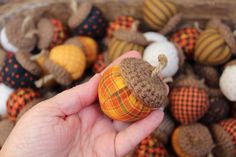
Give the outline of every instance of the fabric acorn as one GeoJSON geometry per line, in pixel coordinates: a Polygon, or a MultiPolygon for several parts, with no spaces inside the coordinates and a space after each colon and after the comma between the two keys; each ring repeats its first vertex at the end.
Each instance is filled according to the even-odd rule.
{"type": "Polygon", "coordinates": [[[193,58],[195,49],[195,46],[198,38],[200,34],[200,33],[196,28],[192,27],[185,27],[187,28],[183,28],[177,31],[173,34],[171,35],[170,40],[174,42],[179,45],[179,46],[183,51],[185,54],[189,59],[193,58]]]}
{"type": "Polygon", "coordinates": [[[224,63],[228,61],[231,57],[232,53],[236,53],[236,46],[234,36],[229,27],[221,22],[220,20],[214,19],[213,20],[209,22],[205,30],[206,31],[201,32],[200,36],[197,41],[195,49],[194,57],[195,61],[201,64],[210,65],[219,65],[224,63]]]}
{"type": "Polygon", "coordinates": [[[168,153],[166,149],[163,144],[159,141],[158,140],[158,139],[151,135],[149,136],[143,140],[141,142],[135,150],[133,157],[168,157],[168,153]]]}
{"type": "Polygon", "coordinates": [[[222,75],[220,76],[220,80],[219,82],[220,88],[222,92],[227,99],[231,101],[236,101],[236,83],[235,79],[236,75],[236,60],[233,60],[231,61],[226,65],[224,70],[223,71],[222,75]]]}
{"type": "Polygon", "coordinates": [[[6,103],[7,105],[7,100],[14,90],[10,88],[2,83],[0,83],[0,94],[1,92],[0,97],[0,101],[1,99],[0,104],[0,117],[5,117],[7,114],[7,107],[6,103]]]}
{"type": "Polygon", "coordinates": [[[19,51],[28,52],[30,52],[35,48],[37,40],[36,33],[35,35],[36,27],[34,21],[29,17],[25,18],[21,17],[16,17],[12,19],[11,19],[1,31],[1,44],[5,50],[10,52],[15,53],[19,51]]]}
{"type": "Polygon", "coordinates": [[[25,107],[31,102],[36,99],[39,98],[40,94],[36,91],[33,90],[29,88],[19,88],[11,94],[7,101],[7,107],[8,117],[10,120],[15,122],[18,115],[21,111],[25,107]]]}
{"type": "Polygon", "coordinates": [[[65,27],[61,21],[57,19],[52,18],[52,19],[43,18],[39,21],[37,26],[39,39],[38,46],[39,49],[50,49],[54,48],[54,47],[62,44],[67,38],[67,32],[65,27]]]}
{"type": "Polygon", "coordinates": [[[93,67],[92,70],[94,74],[102,72],[108,65],[107,53],[103,53],[98,55],[96,60],[94,64],[93,63],[93,67]]]}
{"type": "Polygon", "coordinates": [[[235,157],[236,155],[236,119],[230,118],[232,119],[228,119],[224,120],[217,124],[212,125],[211,128],[212,134],[216,144],[216,146],[213,151],[214,155],[217,157],[235,157]]]}
{"type": "Polygon", "coordinates": [[[73,8],[72,6],[73,13],[70,18],[68,22],[69,27],[78,35],[89,36],[96,39],[105,37],[108,23],[105,17],[101,11],[100,9],[88,2],[84,2],[79,5],[79,7],[77,6],[77,2],[78,1],[74,0],[72,4],[73,8]]]}
{"type": "Polygon", "coordinates": [[[12,130],[14,127],[14,123],[8,119],[2,119],[4,120],[0,121],[0,148],[3,146],[6,140],[10,134],[12,130]]]}
{"type": "Polygon", "coordinates": [[[110,42],[108,46],[108,51],[109,61],[113,61],[125,53],[131,51],[131,50],[135,50],[143,54],[144,48],[148,43],[142,33],[136,32],[136,30],[129,31],[125,30],[118,30],[114,32],[114,36],[110,42]]]}
{"type": "Polygon", "coordinates": [[[178,13],[178,12],[176,4],[168,0],[144,0],[144,6],[143,10],[144,14],[144,21],[153,29],[158,31],[162,34],[166,34],[173,30],[179,23],[181,20],[181,13],[178,13]]]}
{"type": "Polygon", "coordinates": [[[147,32],[142,34],[144,35],[144,36],[148,42],[169,42],[167,38],[163,35],[159,33],[155,32],[147,32]]]}
{"type": "Polygon", "coordinates": [[[110,23],[107,29],[107,36],[108,38],[112,38],[113,37],[113,33],[118,30],[121,29],[130,31],[133,27],[138,27],[139,23],[140,23],[139,20],[137,20],[131,16],[118,16],[114,21],[110,22],[110,23]]]}
{"type": "Polygon", "coordinates": [[[146,62],[140,59],[131,58],[125,59],[119,65],[110,67],[103,75],[99,83],[98,92],[99,100],[102,111],[109,117],[115,120],[127,122],[131,122],[139,120],[145,117],[151,113],[154,109],[166,106],[168,100],[167,96],[168,92],[165,84],[158,75],[161,69],[165,67],[167,63],[167,58],[163,55],[159,56],[160,66],[155,68],[146,62]]]}
{"type": "Polygon", "coordinates": [[[170,105],[172,115],[182,124],[189,124],[195,122],[204,116],[204,114],[208,111],[209,105],[209,100],[207,91],[205,86],[202,81],[197,80],[194,76],[191,75],[187,76],[183,75],[183,76],[179,78],[175,81],[175,85],[171,91],[170,95],[170,99],[171,107],[170,105]]]}
{"type": "Polygon", "coordinates": [[[172,145],[174,149],[174,150],[179,157],[204,157],[211,153],[211,151],[214,146],[212,137],[207,127],[199,123],[195,123],[187,126],[181,126],[175,129],[175,130],[172,136],[172,145]]]}
{"type": "Polygon", "coordinates": [[[5,63],[2,69],[1,74],[2,78],[2,82],[8,86],[15,89],[20,88],[34,87],[34,81],[35,81],[40,78],[41,72],[41,70],[37,63],[35,61],[31,61],[30,59],[30,55],[28,53],[20,52],[14,55],[10,55],[5,58],[5,63]]]}
{"type": "Polygon", "coordinates": [[[97,57],[98,51],[98,46],[96,42],[93,38],[86,36],[77,36],[79,37],[74,37],[67,40],[64,44],[70,44],[75,45],[80,47],[84,50],[87,62],[87,66],[89,66],[93,63],[94,63],[97,57]]]}
{"type": "Polygon", "coordinates": [[[74,80],[76,80],[80,78],[83,74],[85,70],[86,66],[86,59],[83,51],[80,47],[72,45],[61,45],[53,48],[50,52],[48,58],[45,59],[45,63],[44,63],[47,70],[51,73],[47,75],[42,78],[36,82],[35,83],[38,88],[42,87],[45,83],[54,79],[55,81],[61,85],[65,86],[69,86],[72,82],[74,80]]]}

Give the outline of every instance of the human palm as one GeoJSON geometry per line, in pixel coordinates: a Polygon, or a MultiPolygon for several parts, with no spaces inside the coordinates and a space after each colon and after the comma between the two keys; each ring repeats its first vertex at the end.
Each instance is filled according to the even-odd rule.
{"type": "MultiPolygon", "coordinates": [[[[98,102],[96,104],[97,94],[97,88],[100,77],[99,73],[93,77],[89,82],[66,91],[50,99],[39,104],[33,108],[26,114],[21,119],[17,124],[0,152],[0,157],[26,157],[90,157],[122,157],[134,148],[140,141],[151,133],[160,123],[163,117],[163,112],[158,110],[151,113],[149,116],[142,120],[134,123],[124,128],[119,127],[125,124],[113,121],[108,118],[100,111],[98,102]]],[[[136,53],[129,53],[119,59],[116,63],[127,57],[141,57],[136,53]]]]}

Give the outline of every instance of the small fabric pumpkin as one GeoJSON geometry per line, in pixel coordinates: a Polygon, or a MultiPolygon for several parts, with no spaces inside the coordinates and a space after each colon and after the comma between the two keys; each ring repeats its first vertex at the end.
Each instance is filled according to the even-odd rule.
{"type": "Polygon", "coordinates": [[[181,15],[182,14],[178,13],[176,4],[168,0],[144,0],[144,6],[143,10],[144,14],[144,20],[151,28],[156,30],[160,32],[162,34],[166,34],[173,30],[180,21],[181,19],[181,15]]]}
{"type": "Polygon", "coordinates": [[[172,136],[172,145],[174,149],[174,150],[179,157],[204,157],[208,155],[211,151],[214,146],[212,137],[207,127],[199,123],[195,123],[187,126],[181,126],[175,129],[175,130],[172,136]]]}
{"type": "Polygon", "coordinates": [[[210,65],[218,65],[222,64],[226,62],[230,59],[231,55],[236,52],[235,40],[233,34],[230,29],[229,27],[224,24],[219,20],[213,19],[215,20],[210,21],[205,31],[203,31],[197,41],[195,49],[194,57],[195,61],[201,64],[210,65]]]}
{"type": "Polygon", "coordinates": [[[105,17],[101,11],[95,6],[88,2],[83,2],[78,8],[76,3],[74,3],[73,12],[73,13],[70,18],[68,24],[70,28],[74,30],[75,34],[79,35],[88,36],[89,36],[96,39],[99,38],[103,38],[106,34],[106,30],[108,23],[105,17]]]}
{"type": "Polygon", "coordinates": [[[159,33],[153,32],[147,32],[143,34],[147,41],[150,42],[169,42],[167,38],[163,35],[159,33]]]}
{"type": "Polygon", "coordinates": [[[159,141],[158,140],[158,139],[151,135],[149,136],[140,142],[140,143],[136,149],[134,153],[133,157],[168,157],[168,153],[166,149],[163,144],[159,141]]]}
{"type": "Polygon", "coordinates": [[[1,92],[0,98],[1,102],[0,100],[0,117],[5,117],[7,114],[7,108],[6,103],[7,105],[7,100],[11,94],[14,90],[8,87],[2,83],[0,83],[0,94],[1,92]]]}
{"type": "Polygon", "coordinates": [[[220,83],[219,81],[220,88],[222,92],[227,99],[231,101],[236,101],[236,83],[235,79],[236,75],[236,60],[233,60],[226,65],[224,70],[223,71],[222,75],[220,77],[220,83]]]}
{"type": "Polygon", "coordinates": [[[3,47],[5,50],[10,52],[15,53],[19,51],[28,52],[30,52],[35,48],[37,40],[36,36],[34,33],[36,29],[35,24],[31,18],[16,17],[12,19],[11,19],[2,30],[1,33],[1,43],[3,47]]]}
{"type": "Polygon", "coordinates": [[[26,107],[28,103],[29,103],[36,99],[40,96],[38,92],[33,90],[29,88],[19,88],[11,94],[7,101],[7,106],[8,118],[12,121],[16,121],[16,119],[18,115],[24,107],[26,107]]]}
{"type": "Polygon", "coordinates": [[[98,55],[96,60],[94,64],[93,65],[93,73],[96,73],[94,74],[102,72],[108,65],[108,61],[106,53],[103,53],[98,55]]]}
{"type": "Polygon", "coordinates": [[[30,54],[20,52],[15,55],[11,55],[6,57],[5,60],[5,64],[2,69],[1,74],[2,78],[2,82],[8,86],[15,89],[20,88],[34,87],[34,81],[35,81],[40,78],[41,73],[41,69],[40,68],[36,62],[30,60],[30,54]]]}
{"type": "Polygon", "coordinates": [[[4,120],[0,121],[0,148],[2,147],[7,139],[11,132],[14,127],[14,123],[8,119],[2,119],[4,120]]]}
{"type": "Polygon", "coordinates": [[[115,120],[127,122],[131,122],[136,121],[145,117],[151,113],[155,108],[164,107],[167,103],[167,91],[165,83],[158,77],[159,70],[165,67],[167,61],[165,56],[163,55],[158,57],[161,61],[160,67],[154,68],[149,64],[141,59],[137,59],[133,58],[125,59],[119,65],[111,67],[104,73],[99,83],[98,92],[99,100],[102,111],[109,117],[115,120]]]}
{"type": "Polygon", "coordinates": [[[109,61],[113,61],[125,53],[131,51],[131,50],[135,50],[141,53],[143,53],[144,49],[144,46],[148,44],[147,40],[145,38],[142,34],[135,31],[128,31],[122,30],[118,30],[116,31],[115,31],[113,39],[110,42],[108,47],[108,51],[109,61]]]}
{"type": "Polygon", "coordinates": [[[211,127],[212,134],[215,140],[216,146],[213,151],[216,157],[221,157],[225,156],[230,157],[235,157],[236,155],[236,119],[230,118],[232,119],[228,119],[224,120],[217,124],[215,124],[212,126],[211,127]]]}
{"type": "Polygon", "coordinates": [[[193,58],[194,54],[195,46],[198,38],[200,34],[200,33],[196,28],[192,27],[185,27],[187,28],[183,28],[177,31],[173,34],[172,34],[170,38],[171,40],[172,41],[179,45],[179,46],[183,51],[188,58],[193,58]]]}
{"type": "Polygon", "coordinates": [[[61,21],[57,19],[51,18],[53,19],[42,18],[38,23],[37,28],[38,26],[38,33],[39,37],[38,48],[41,49],[51,49],[58,45],[61,45],[67,38],[67,32],[65,27],[61,21]]]}
{"type": "Polygon", "coordinates": [[[130,31],[133,27],[138,27],[138,26],[140,22],[134,18],[130,16],[118,16],[114,21],[110,22],[110,23],[107,30],[107,36],[108,38],[112,38],[113,37],[113,33],[118,30],[121,29],[130,31]]]}
{"type": "Polygon", "coordinates": [[[177,120],[183,124],[189,124],[195,122],[204,116],[204,114],[208,111],[209,105],[209,100],[207,91],[205,86],[203,83],[192,76],[185,76],[185,75],[176,80],[175,85],[171,91],[170,96],[171,110],[172,114],[175,118],[177,120]]]}

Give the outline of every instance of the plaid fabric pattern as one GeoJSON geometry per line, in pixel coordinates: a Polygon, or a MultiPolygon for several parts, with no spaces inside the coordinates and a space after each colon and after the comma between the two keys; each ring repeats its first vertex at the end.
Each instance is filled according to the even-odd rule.
{"type": "Polygon", "coordinates": [[[196,28],[188,27],[186,28],[184,28],[178,31],[171,36],[171,40],[178,44],[186,54],[187,57],[192,58],[193,56],[194,51],[197,40],[200,34],[200,33],[196,28]]]}
{"type": "Polygon", "coordinates": [[[135,151],[134,157],[167,157],[168,155],[166,150],[163,144],[158,141],[155,137],[151,136],[150,136],[146,138],[140,143],[135,151]]]}
{"type": "MultiPolygon", "coordinates": [[[[231,118],[231,119],[224,120],[219,123],[231,136],[232,137],[232,141],[236,149],[236,118],[235,120],[235,118],[231,118]]],[[[236,152],[236,151],[235,149],[235,154],[236,152]]]]}
{"type": "Polygon", "coordinates": [[[93,73],[99,73],[103,71],[107,66],[107,62],[106,64],[105,60],[104,56],[105,58],[104,54],[99,54],[93,66],[93,73]]]}
{"type": "Polygon", "coordinates": [[[194,122],[201,118],[207,111],[209,107],[209,103],[208,96],[205,90],[195,87],[182,87],[180,88],[175,88],[171,91],[170,95],[171,109],[172,114],[177,120],[183,124],[189,124],[194,122]]]}
{"type": "Polygon", "coordinates": [[[8,99],[7,104],[7,108],[8,116],[10,120],[15,121],[18,115],[25,106],[30,102],[39,97],[39,93],[36,92],[29,88],[20,88],[13,92],[8,99]]]}
{"type": "Polygon", "coordinates": [[[130,122],[138,120],[145,117],[151,112],[150,108],[146,107],[138,100],[136,98],[132,92],[128,88],[123,77],[121,75],[120,68],[119,66],[115,66],[110,68],[104,73],[104,74],[100,81],[98,90],[99,98],[100,103],[102,111],[108,116],[113,119],[121,121],[130,122]]]}

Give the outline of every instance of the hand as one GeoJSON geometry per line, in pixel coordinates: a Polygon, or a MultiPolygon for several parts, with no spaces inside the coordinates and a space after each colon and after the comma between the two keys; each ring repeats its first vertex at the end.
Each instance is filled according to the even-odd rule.
{"type": "MultiPolygon", "coordinates": [[[[99,104],[95,102],[97,98],[97,90],[100,77],[100,74],[97,74],[88,82],[63,92],[54,97],[39,104],[34,107],[22,117],[16,125],[3,147],[0,153],[0,157],[122,157],[130,151],[143,139],[147,136],[159,125],[163,118],[163,112],[158,110],[152,112],[149,116],[144,119],[134,123],[121,131],[117,131],[114,126],[115,122],[108,118],[100,111],[99,104]]],[[[130,52],[118,59],[114,64],[119,63],[123,58],[130,57],[140,57],[139,53],[135,52],[130,52]]]]}

